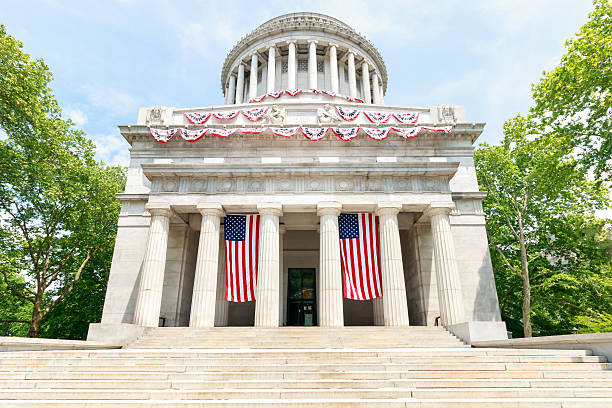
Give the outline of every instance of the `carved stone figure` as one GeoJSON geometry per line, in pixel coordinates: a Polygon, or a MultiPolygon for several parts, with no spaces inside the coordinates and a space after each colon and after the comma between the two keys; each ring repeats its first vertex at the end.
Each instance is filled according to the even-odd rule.
{"type": "Polygon", "coordinates": [[[146,120],[146,124],[150,126],[151,125],[163,125],[164,120],[163,119],[163,118],[165,111],[161,106],[156,106],[149,109],[147,115],[146,120]]]}
{"type": "Polygon", "coordinates": [[[452,125],[456,124],[456,117],[454,107],[451,105],[440,105],[438,109],[438,117],[439,123],[452,125]]]}
{"type": "Polygon", "coordinates": [[[322,108],[317,108],[317,118],[318,124],[329,124],[333,122],[340,121],[340,118],[335,111],[331,105],[327,104],[322,108]]]}
{"type": "Polygon", "coordinates": [[[267,124],[272,124],[281,125],[285,123],[286,119],[286,112],[284,108],[282,108],[278,105],[272,105],[268,111],[263,117],[263,122],[267,124]]]}

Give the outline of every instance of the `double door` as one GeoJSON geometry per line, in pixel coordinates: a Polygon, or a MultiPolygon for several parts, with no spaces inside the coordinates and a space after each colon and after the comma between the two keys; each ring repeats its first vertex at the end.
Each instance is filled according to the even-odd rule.
{"type": "Polygon", "coordinates": [[[316,268],[288,268],[287,324],[289,326],[317,326],[316,296],[316,268]]]}

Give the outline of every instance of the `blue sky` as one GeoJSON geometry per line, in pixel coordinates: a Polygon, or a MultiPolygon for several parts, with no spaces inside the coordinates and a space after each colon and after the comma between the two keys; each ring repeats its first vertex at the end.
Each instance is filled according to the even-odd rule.
{"type": "Polygon", "coordinates": [[[465,105],[469,122],[487,122],[487,127],[478,142],[494,143],[500,139],[503,121],[520,112],[526,112],[531,104],[530,86],[540,78],[542,72],[555,66],[564,52],[563,43],[578,30],[593,7],[590,0],[507,0],[376,1],[348,0],[278,1],[163,1],[145,0],[71,1],[49,0],[43,1],[3,0],[0,17],[8,32],[24,43],[24,50],[36,58],[43,58],[54,74],[53,88],[65,113],[96,142],[98,157],[107,163],[128,164],[128,146],[117,130],[117,125],[136,123],[138,106],[161,105],[183,107],[223,104],[220,86],[220,70],[226,54],[241,37],[266,20],[281,14],[298,11],[316,11],[341,19],[363,34],[379,48],[387,65],[389,80],[385,102],[392,105],[419,106],[446,103],[465,105]]]}

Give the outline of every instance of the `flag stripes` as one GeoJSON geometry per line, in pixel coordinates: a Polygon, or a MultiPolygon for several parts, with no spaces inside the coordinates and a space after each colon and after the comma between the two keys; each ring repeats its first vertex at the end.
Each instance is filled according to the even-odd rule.
{"type": "Polygon", "coordinates": [[[224,222],[225,236],[226,276],[225,300],[236,302],[243,302],[255,300],[255,291],[257,279],[257,274],[259,239],[260,215],[227,215],[224,222]]]}
{"type": "Polygon", "coordinates": [[[374,214],[364,213],[357,214],[340,214],[339,219],[340,244],[342,265],[344,279],[344,296],[349,299],[360,300],[367,300],[382,296],[382,285],[380,269],[378,238],[378,218],[374,214]]]}

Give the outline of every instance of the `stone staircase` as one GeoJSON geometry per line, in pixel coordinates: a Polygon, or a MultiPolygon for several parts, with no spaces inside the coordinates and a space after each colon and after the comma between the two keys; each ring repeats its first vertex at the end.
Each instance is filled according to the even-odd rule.
{"type": "Polygon", "coordinates": [[[413,327],[401,329],[378,327],[348,327],[340,329],[311,327],[270,329],[248,328],[218,328],[210,329],[164,328],[148,329],[144,336],[121,350],[24,351],[0,353],[0,407],[321,407],[527,407],[531,408],[612,407],[612,364],[588,351],[575,350],[475,349],[465,345],[443,329],[435,327],[413,327]]]}

